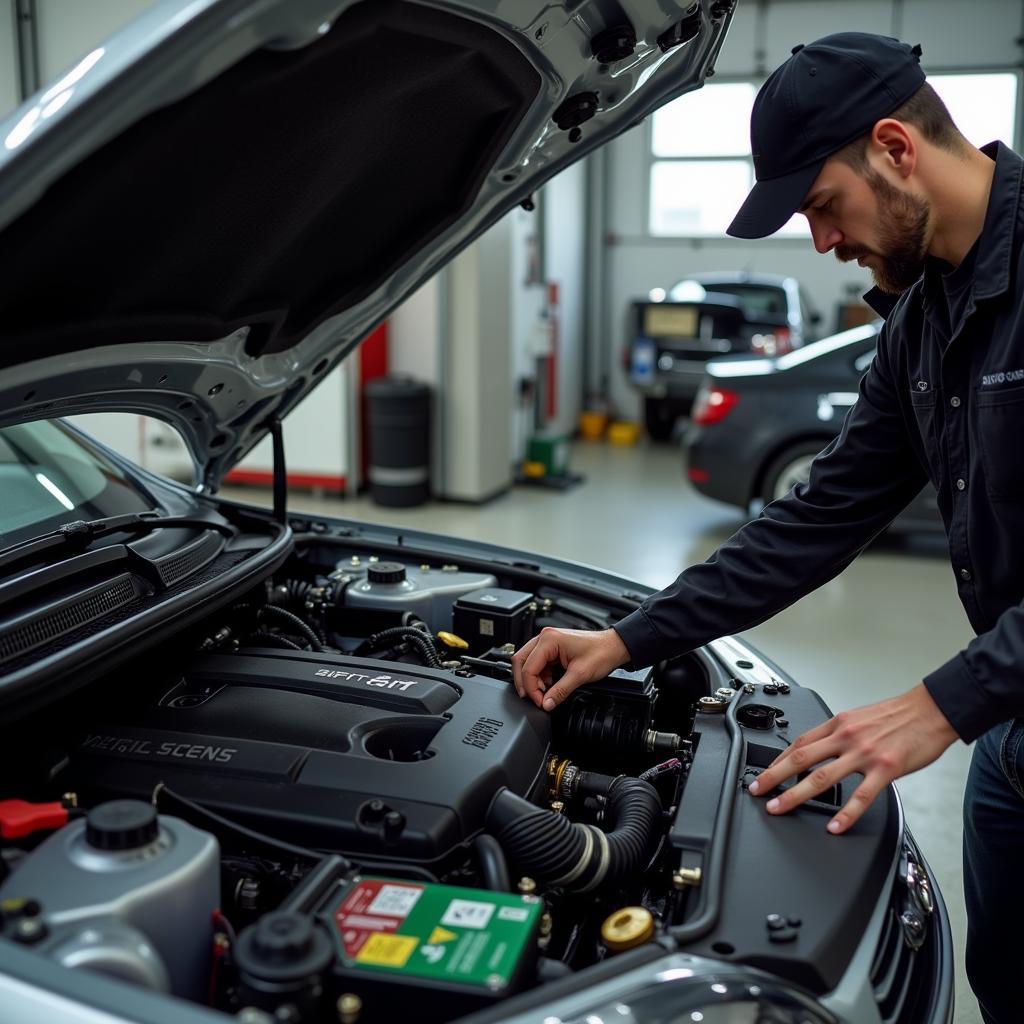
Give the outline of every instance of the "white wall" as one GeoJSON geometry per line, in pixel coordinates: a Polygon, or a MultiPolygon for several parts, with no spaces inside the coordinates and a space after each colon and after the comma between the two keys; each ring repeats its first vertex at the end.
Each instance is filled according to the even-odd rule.
{"type": "Polygon", "coordinates": [[[511,467],[524,456],[527,440],[535,429],[533,401],[520,401],[519,381],[537,377],[537,352],[547,298],[546,280],[559,283],[557,415],[546,427],[557,434],[574,432],[583,394],[586,196],[584,167],[575,165],[546,185],[533,213],[516,208],[392,314],[388,331],[390,373],[408,375],[431,384],[436,393],[432,479],[434,494],[476,501],[494,492],[511,479],[511,467]],[[530,270],[539,233],[543,237],[543,282],[532,282],[530,270]]]}
{"type": "Polygon", "coordinates": [[[19,104],[19,75],[17,63],[17,51],[15,37],[15,19],[13,0],[9,0],[9,5],[0,5],[0,118],[19,104]]]}
{"type": "Polygon", "coordinates": [[[545,244],[544,264],[547,279],[558,284],[559,290],[557,364],[558,368],[557,415],[552,428],[558,433],[567,434],[575,431],[583,401],[584,321],[586,278],[585,253],[586,213],[586,177],[584,164],[580,163],[567,168],[544,188],[545,244]]]}
{"type": "MultiPolygon", "coordinates": [[[[744,269],[792,274],[802,282],[824,318],[822,328],[832,329],[837,303],[846,299],[850,285],[863,292],[871,285],[869,272],[814,252],[809,239],[770,239],[751,242],[729,238],[688,240],[650,237],[647,232],[649,124],[645,123],[612,143],[605,157],[607,232],[611,236],[591,249],[589,256],[599,264],[595,278],[605,283],[603,293],[594,297],[591,309],[595,324],[590,378],[593,386],[607,372],[611,401],[620,415],[639,419],[640,403],[620,368],[620,351],[627,338],[627,310],[631,299],[644,297],[652,287],[666,287],[687,274],[702,271],[744,269]]],[[[858,0],[857,4],[840,0],[741,0],[716,68],[718,79],[766,75],[788,57],[793,46],[836,31],[857,30],[892,35],[922,46],[925,71],[1004,69],[1020,66],[1022,6],[1017,0],[858,0]]]]}

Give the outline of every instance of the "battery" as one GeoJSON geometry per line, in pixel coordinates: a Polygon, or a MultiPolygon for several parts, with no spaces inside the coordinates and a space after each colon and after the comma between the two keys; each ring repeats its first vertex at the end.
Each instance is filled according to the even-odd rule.
{"type": "Polygon", "coordinates": [[[470,644],[471,653],[478,654],[490,648],[510,644],[518,648],[532,636],[535,606],[534,594],[493,587],[476,590],[460,596],[454,604],[453,613],[454,632],[470,644]]]}
{"type": "Polygon", "coordinates": [[[437,996],[417,1004],[416,1021],[447,1020],[507,997],[532,982],[538,954],[537,938],[544,904],[534,896],[383,878],[360,877],[334,892],[318,914],[336,943],[335,979],[343,991],[359,994],[368,1018],[389,1019],[402,1008],[406,1012],[416,991],[437,996]]]}

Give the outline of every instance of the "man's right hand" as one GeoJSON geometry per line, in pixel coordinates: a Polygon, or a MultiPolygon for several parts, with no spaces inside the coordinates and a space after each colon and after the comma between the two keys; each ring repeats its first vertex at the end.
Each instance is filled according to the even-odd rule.
{"type": "Polygon", "coordinates": [[[578,686],[606,677],[612,670],[630,661],[630,654],[615,629],[592,631],[548,628],[525,644],[512,659],[514,684],[520,697],[529,697],[537,706],[549,711],[560,705],[578,686]],[[565,670],[559,681],[554,682],[553,669],[558,664],[565,670]]]}

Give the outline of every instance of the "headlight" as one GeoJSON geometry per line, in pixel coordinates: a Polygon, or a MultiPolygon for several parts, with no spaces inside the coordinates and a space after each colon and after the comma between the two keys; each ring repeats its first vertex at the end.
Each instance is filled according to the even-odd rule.
{"type": "MultiPolygon", "coordinates": [[[[836,1018],[811,996],[778,979],[757,970],[684,954],[672,954],[658,961],[596,985],[585,992],[559,998],[544,1008],[543,1016],[533,1016],[531,1021],[544,1024],[836,1024],[836,1018]]],[[[509,1024],[527,1019],[510,1015],[509,1024]]]]}

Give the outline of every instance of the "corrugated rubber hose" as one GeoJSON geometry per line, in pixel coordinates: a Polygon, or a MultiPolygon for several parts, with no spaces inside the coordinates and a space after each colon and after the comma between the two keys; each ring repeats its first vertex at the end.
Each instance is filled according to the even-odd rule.
{"type": "Polygon", "coordinates": [[[560,813],[540,808],[504,788],[493,799],[487,815],[487,828],[498,840],[515,869],[543,884],[578,892],[592,891],[604,885],[615,883],[646,866],[657,839],[657,827],[662,808],[658,793],[650,784],[634,778],[618,777],[611,784],[605,816],[606,832],[591,825],[572,822],[560,813]]]}

